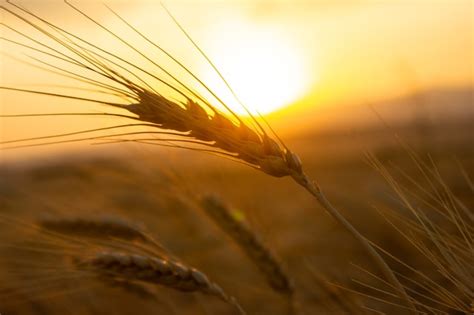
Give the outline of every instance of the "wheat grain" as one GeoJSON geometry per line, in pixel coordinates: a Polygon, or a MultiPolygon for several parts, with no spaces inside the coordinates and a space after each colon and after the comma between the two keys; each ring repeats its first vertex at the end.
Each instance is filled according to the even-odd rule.
{"type": "Polygon", "coordinates": [[[99,275],[97,278],[98,280],[107,286],[114,289],[120,289],[127,293],[129,293],[138,297],[145,300],[156,300],[156,294],[151,290],[147,287],[141,284],[130,281],[129,280],[119,279],[107,276],[99,275]]]}

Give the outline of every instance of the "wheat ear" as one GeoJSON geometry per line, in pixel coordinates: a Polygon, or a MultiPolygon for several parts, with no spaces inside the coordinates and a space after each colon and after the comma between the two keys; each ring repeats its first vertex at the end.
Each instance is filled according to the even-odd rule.
{"type": "Polygon", "coordinates": [[[108,216],[98,218],[43,218],[38,220],[37,223],[42,229],[62,234],[85,237],[102,238],[114,238],[132,241],[141,241],[147,243],[155,243],[139,226],[120,218],[108,216]]]}
{"type": "MultiPolygon", "coordinates": [[[[61,52],[43,43],[39,43],[48,49],[47,55],[64,61],[83,71],[88,71],[93,75],[100,75],[108,84],[86,79],[78,74],[70,71],[65,71],[53,65],[43,63],[55,70],[62,71],[63,75],[72,76],[81,81],[105,90],[112,95],[119,95],[123,103],[46,92],[4,87],[0,88],[96,103],[123,109],[132,115],[109,113],[105,115],[118,116],[141,122],[160,131],[131,132],[69,140],[44,143],[38,145],[76,141],[88,141],[96,139],[112,139],[129,135],[148,134],[147,138],[117,141],[129,141],[175,147],[214,153],[238,161],[275,177],[290,176],[303,187],[358,241],[372,258],[387,279],[403,298],[406,305],[416,314],[416,309],[402,285],[385,261],[364,236],[360,234],[328,200],[322,191],[303,171],[301,160],[280,141],[276,141],[270,137],[255,117],[251,116],[254,127],[247,124],[236,114],[194,74],[174,57],[149,39],[113,11],[112,12],[141,37],[153,45],[189,74],[202,86],[225,108],[232,119],[194,91],[149,57],[122,38],[71,4],[64,1],[73,9],[100,28],[107,32],[167,75],[167,80],[163,79],[144,69],[47,21],[20,6],[7,1],[12,6],[21,11],[23,15],[2,5],[1,8],[41,32],[68,51],[69,55],[61,52]],[[139,76],[137,72],[154,80],[182,96],[182,101],[175,101],[165,97],[139,76]],[[166,134],[168,138],[156,138],[166,134]],[[196,144],[201,149],[195,149],[196,144]],[[31,20],[24,15],[30,16],[31,20]]],[[[180,28],[217,72],[235,96],[233,91],[215,66],[178,23],[180,28]]],[[[98,131],[94,129],[76,132],[74,135],[98,131]]],[[[41,138],[18,139],[18,142],[45,139],[41,138]]],[[[97,115],[97,113],[66,114],[63,115],[97,115]]],[[[117,128],[136,126],[132,124],[115,126],[117,128]]],[[[44,55],[42,50],[26,46],[44,55]]],[[[46,137],[49,138],[61,137],[69,134],[46,137]]],[[[32,146],[39,144],[28,144],[32,146]]]]}
{"type": "Polygon", "coordinates": [[[294,289],[292,281],[272,252],[263,242],[257,234],[246,224],[242,221],[236,219],[232,214],[230,209],[218,198],[214,196],[207,196],[202,199],[201,206],[209,217],[229,236],[230,236],[239,247],[251,260],[264,276],[267,282],[274,291],[286,295],[288,302],[290,314],[298,314],[299,312],[294,293],[294,289]]]}
{"type": "Polygon", "coordinates": [[[175,258],[163,244],[146,232],[144,228],[134,223],[119,217],[109,215],[96,218],[83,218],[79,217],[73,218],[44,218],[37,221],[37,225],[44,231],[80,238],[91,238],[101,242],[105,240],[109,240],[113,241],[118,240],[133,242],[134,247],[145,245],[145,247],[139,247],[153,255],[159,255],[163,254],[170,258],[175,258]]]}
{"type": "Polygon", "coordinates": [[[221,287],[208,279],[206,275],[194,268],[186,266],[176,261],[153,257],[114,252],[101,252],[90,258],[76,261],[77,267],[82,270],[92,271],[101,276],[121,279],[125,279],[131,281],[140,281],[156,285],[160,285],[180,291],[185,292],[199,292],[214,296],[233,306],[238,310],[240,314],[245,314],[245,312],[238,303],[235,298],[226,294],[221,287]]]}
{"type": "Polygon", "coordinates": [[[283,268],[274,256],[270,249],[266,247],[255,232],[243,222],[237,220],[231,213],[224,203],[220,201],[217,197],[209,196],[202,199],[202,207],[206,212],[221,229],[235,241],[242,250],[254,263],[264,275],[268,283],[275,291],[286,294],[291,296],[294,292],[293,286],[289,276],[285,273],[283,268]]]}

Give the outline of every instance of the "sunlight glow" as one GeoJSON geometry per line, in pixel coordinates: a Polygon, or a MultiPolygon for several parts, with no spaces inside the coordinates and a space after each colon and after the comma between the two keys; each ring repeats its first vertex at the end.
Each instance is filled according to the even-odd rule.
{"type": "MultiPolygon", "coordinates": [[[[239,97],[252,113],[267,114],[288,105],[302,97],[310,87],[311,82],[307,71],[308,66],[304,59],[304,55],[292,41],[289,35],[272,29],[266,29],[258,26],[241,23],[234,23],[218,29],[218,34],[213,34],[216,43],[210,52],[211,57],[239,97]]],[[[205,80],[226,102],[234,111],[245,116],[245,111],[232,97],[217,75],[210,68],[203,71],[205,80]]]]}

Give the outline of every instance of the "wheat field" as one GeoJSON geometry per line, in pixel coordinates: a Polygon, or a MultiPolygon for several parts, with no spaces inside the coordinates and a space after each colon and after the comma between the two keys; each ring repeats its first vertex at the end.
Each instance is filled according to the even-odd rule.
{"type": "MultiPolygon", "coordinates": [[[[69,30],[67,17],[46,18],[32,3],[33,10],[13,0],[2,3],[5,65],[2,74],[9,79],[17,75],[35,80],[37,69],[57,76],[38,80],[37,84],[16,84],[2,78],[2,153],[0,192],[0,314],[416,314],[470,314],[474,313],[473,145],[472,87],[454,91],[452,95],[467,95],[456,118],[426,121],[418,117],[411,121],[393,124],[375,108],[377,123],[348,134],[343,128],[318,129],[283,137],[267,118],[249,108],[185,26],[166,5],[157,5],[185,46],[209,67],[242,111],[236,110],[185,61],[154,40],[112,6],[101,7],[117,23],[110,27],[82,2],[59,3],[75,17],[86,21],[95,31],[84,38],[80,29],[69,30]],[[26,71],[9,67],[19,60],[26,71]],[[48,147],[63,146],[70,150],[47,151],[48,147]],[[21,103],[39,102],[35,110],[21,103]],[[56,130],[52,129],[54,117],[60,121],[56,130]],[[103,34],[114,40],[114,45],[104,40],[103,34]],[[27,59],[22,59],[15,49],[21,49],[27,59]],[[45,152],[29,156],[36,148],[45,152]]],[[[443,98],[426,100],[417,93],[410,99],[436,108],[443,98]]],[[[330,113],[321,111],[319,120],[330,119],[330,113]]],[[[357,108],[343,113],[357,116],[357,108]]]]}

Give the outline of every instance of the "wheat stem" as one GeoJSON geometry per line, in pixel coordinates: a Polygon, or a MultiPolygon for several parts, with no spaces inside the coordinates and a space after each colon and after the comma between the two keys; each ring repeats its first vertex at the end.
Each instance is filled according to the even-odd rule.
{"type": "Polygon", "coordinates": [[[392,270],[381,256],[364,236],[356,229],[326,197],[320,187],[303,174],[303,177],[299,178],[293,177],[295,181],[307,190],[328,213],[339,223],[358,241],[373,260],[385,277],[401,296],[403,298],[405,306],[409,308],[410,314],[417,314],[416,308],[403,286],[397,278],[392,270]]]}

